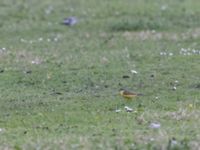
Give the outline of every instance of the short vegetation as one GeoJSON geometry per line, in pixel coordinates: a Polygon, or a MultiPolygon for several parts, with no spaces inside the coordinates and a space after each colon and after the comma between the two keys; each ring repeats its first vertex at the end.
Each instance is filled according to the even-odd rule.
{"type": "Polygon", "coordinates": [[[62,0],[58,1],[48,0],[41,1],[37,0],[23,0],[19,1],[11,0],[0,0],[0,33],[1,37],[0,44],[0,149],[19,150],[68,149],[99,150],[97,149],[134,150],[146,149],[151,150],[197,150],[200,146],[200,66],[200,1],[194,0],[119,0],[62,0]],[[131,101],[127,101],[118,94],[121,87],[143,94],[143,96],[137,97],[131,101]],[[70,26],[62,24],[64,18],[72,16],[77,18],[77,23],[70,26]]]}

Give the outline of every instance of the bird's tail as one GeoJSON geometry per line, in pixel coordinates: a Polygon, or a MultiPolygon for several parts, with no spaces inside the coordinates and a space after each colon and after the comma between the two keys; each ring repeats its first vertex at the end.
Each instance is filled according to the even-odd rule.
{"type": "Polygon", "coordinates": [[[137,96],[144,96],[144,94],[140,93],[138,93],[137,96]]]}

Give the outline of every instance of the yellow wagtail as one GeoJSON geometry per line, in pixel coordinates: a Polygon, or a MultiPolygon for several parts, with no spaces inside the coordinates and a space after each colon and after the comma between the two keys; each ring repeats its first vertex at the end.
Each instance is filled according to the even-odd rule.
{"type": "Polygon", "coordinates": [[[143,94],[131,92],[127,90],[123,89],[120,89],[120,95],[127,99],[127,100],[131,100],[133,98],[138,96],[142,96],[143,94]]]}

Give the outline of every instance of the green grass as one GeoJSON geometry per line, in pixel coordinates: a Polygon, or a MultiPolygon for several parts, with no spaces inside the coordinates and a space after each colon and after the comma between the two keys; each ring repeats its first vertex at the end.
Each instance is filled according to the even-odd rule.
{"type": "Polygon", "coordinates": [[[33,1],[24,0],[20,1],[5,0],[0,2],[0,32],[1,36],[0,47],[0,149],[118,149],[186,149],[197,149],[200,145],[199,129],[200,123],[200,101],[200,71],[199,67],[200,61],[200,37],[199,2],[195,0],[166,1],[162,0],[135,0],[117,1],[77,0],[55,1],[51,0],[41,1],[37,0],[33,1]],[[119,88],[127,88],[145,95],[130,102],[125,101],[118,94],[119,88]],[[62,19],[69,16],[76,16],[79,20],[77,25],[70,27],[61,25],[62,19]],[[148,126],[153,122],[159,122],[162,126],[158,129],[152,129],[148,126]],[[124,109],[124,105],[133,108],[133,112],[127,113],[124,109]],[[169,142],[174,138],[178,142],[174,145],[169,142]],[[136,70],[138,74],[132,74],[130,70],[136,70]],[[183,47],[187,51],[180,51],[183,47]],[[118,108],[121,112],[115,113],[118,108]],[[126,75],[130,78],[122,78],[126,75]]]}

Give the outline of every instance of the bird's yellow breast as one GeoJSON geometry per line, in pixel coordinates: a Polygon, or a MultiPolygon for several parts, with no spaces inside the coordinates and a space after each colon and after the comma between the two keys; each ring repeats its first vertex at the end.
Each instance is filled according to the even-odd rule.
{"type": "Polygon", "coordinates": [[[137,94],[135,94],[123,91],[120,91],[120,95],[127,99],[131,99],[137,96],[137,94]]]}
{"type": "Polygon", "coordinates": [[[123,95],[123,97],[127,99],[131,99],[137,96],[135,95],[123,95]]]}

